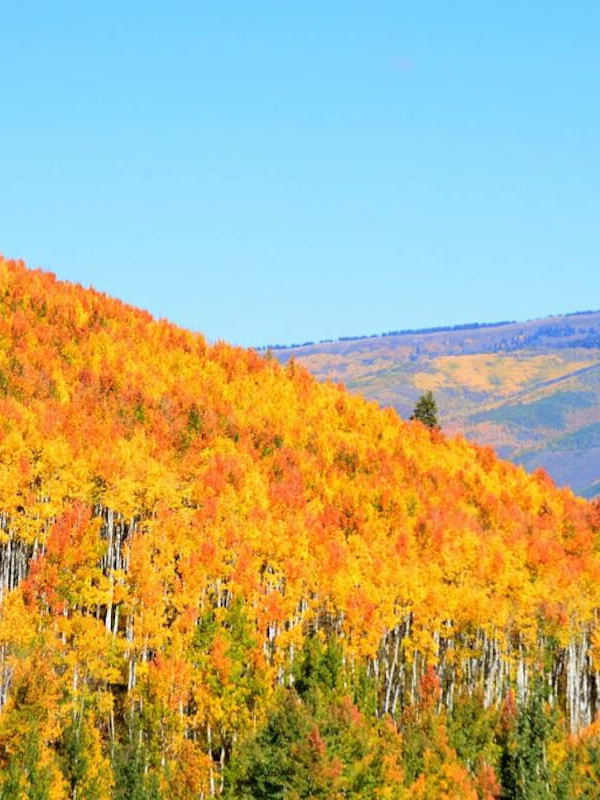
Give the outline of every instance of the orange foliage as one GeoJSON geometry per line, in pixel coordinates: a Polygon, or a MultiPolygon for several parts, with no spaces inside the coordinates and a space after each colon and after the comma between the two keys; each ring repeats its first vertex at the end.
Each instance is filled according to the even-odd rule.
{"type": "MultiPolygon", "coordinates": [[[[60,655],[44,668],[53,674],[71,703],[96,703],[99,729],[110,730],[112,705],[99,698],[108,695],[138,708],[153,700],[175,745],[166,758],[182,758],[204,781],[210,769],[205,753],[191,753],[198,729],[215,741],[230,742],[235,726],[256,725],[264,709],[264,698],[290,665],[307,632],[328,624],[345,639],[348,659],[375,658],[383,637],[410,617],[409,652],[434,665],[441,631],[452,637],[457,666],[474,630],[491,631],[506,654],[517,639],[533,659],[537,627],[564,640],[564,629],[594,631],[600,602],[600,508],[554,487],[549,479],[499,461],[493,452],[410,423],[333,385],[319,385],[296,363],[283,369],[271,359],[221,343],[209,347],[201,335],[190,333],[94,291],[58,281],[51,275],[0,259],[0,546],[24,554],[2,591],[22,597],[23,629],[46,631],[60,655]],[[236,633],[228,616],[237,599],[242,603],[249,632],[236,633]],[[226,696],[208,688],[216,677],[224,684],[234,673],[241,689],[226,696]],[[92,641],[91,631],[101,632],[102,652],[92,641]],[[89,632],[74,622],[91,620],[89,632]],[[258,665],[261,680],[248,677],[258,665]]],[[[3,607],[0,634],[8,658],[33,664],[37,656],[19,645],[13,618],[3,607]]],[[[449,796],[476,796],[466,776],[455,771],[438,777],[449,796]]],[[[424,697],[436,703],[440,685],[430,668],[420,684],[424,697]]],[[[481,797],[495,796],[493,775],[478,776],[481,797]]]]}

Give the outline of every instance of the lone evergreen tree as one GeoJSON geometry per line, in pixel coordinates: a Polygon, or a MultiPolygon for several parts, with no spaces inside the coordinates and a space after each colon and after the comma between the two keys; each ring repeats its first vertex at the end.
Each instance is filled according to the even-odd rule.
{"type": "Polygon", "coordinates": [[[431,429],[435,429],[439,428],[437,416],[437,405],[432,393],[430,390],[420,396],[416,404],[412,415],[409,420],[418,420],[431,429]]]}

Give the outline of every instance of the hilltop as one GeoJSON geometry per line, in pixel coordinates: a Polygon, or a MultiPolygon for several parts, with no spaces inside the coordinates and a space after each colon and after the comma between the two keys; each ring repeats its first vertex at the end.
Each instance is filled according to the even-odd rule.
{"type": "Polygon", "coordinates": [[[462,432],[467,438],[495,448],[503,456],[532,470],[542,466],[560,485],[567,485],[583,496],[592,497],[600,493],[600,325],[600,311],[587,311],[519,323],[470,324],[416,331],[393,331],[380,336],[360,337],[274,349],[273,353],[284,364],[292,357],[322,380],[343,381],[347,387],[396,410],[408,417],[420,392],[432,389],[438,401],[443,427],[449,433],[462,432]]]}
{"type": "Polygon", "coordinates": [[[205,339],[125,304],[12,261],[0,265],[0,797],[21,798],[234,798],[491,798],[550,787],[595,792],[600,751],[597,726],[598,612],[600,605],[600,508],[554,486],[543,470],[531,475],[485,448],[425,428],[331,384],[321,384],[293,360],[284,368],[274,358],[205,339]]]}

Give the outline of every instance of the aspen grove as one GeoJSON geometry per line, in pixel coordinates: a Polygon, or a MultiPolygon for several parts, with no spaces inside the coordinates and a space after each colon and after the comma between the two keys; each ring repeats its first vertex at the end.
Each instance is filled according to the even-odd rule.
{"type": "Polygon", "coordinates": [[[245,798],[356,797],[397,798],[591,797],[600,796],[600,627],[600,508],[556,487],[543,472],[529,475],[484,449],[351,395],[342,386],[318,383],[292,361],[284,369],[271,357],[205,339],[99,293],[0,258],[0,798],[245,798]]]}

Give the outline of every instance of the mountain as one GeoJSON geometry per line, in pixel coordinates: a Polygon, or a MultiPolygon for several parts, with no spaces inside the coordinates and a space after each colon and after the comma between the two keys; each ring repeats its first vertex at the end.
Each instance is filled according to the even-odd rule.
{"type": "Polygon", "coordinates": [[[397,410],[403,416],[409,416],[421,392],[431,389],[436,397],[444,430],[451,434],[461,432],[470,440],[494,447],[498,453],[532,470],[542,466],[560,485],[566,485],[585,498],[600,495],[600,312],[589,311],[521,323],[505,322],[488,325],[460,325],[450,328],[390,332],[381,336],[361,337],[272,349],[282,364],[292,358],[321,380],[343,381],[349,389],[397,410]]]}
{"type": "Polygon", "coordinates": [[[0,797],[38,800],[244,798],[475,798],[599,795],[600,736],[595,717],[599,709],[600,507],[557,488],[542,470],[530,475],[487,449],[424,427],[334,385],[318,383],[303,367],[220,343],[209,347],[203,338],[115,300],[16,263],[0,260],[0,797]]]}

